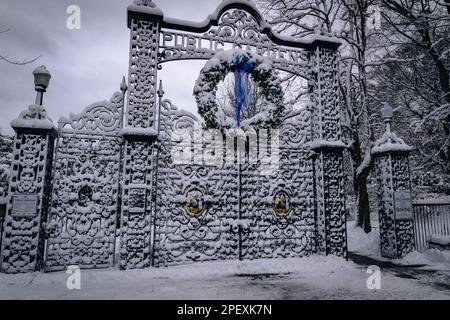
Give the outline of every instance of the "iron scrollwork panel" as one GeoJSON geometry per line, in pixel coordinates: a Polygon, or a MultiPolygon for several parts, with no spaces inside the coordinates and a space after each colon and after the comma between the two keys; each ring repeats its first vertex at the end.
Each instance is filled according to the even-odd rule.
{"type": "Polygon", "coordinates": [[[76,137],[64,134],[59,140],[55,165],[54,189],[49,226],[50,234],[48,244],[46,270],[57,270],[69,265],[97,268],[112,266],[114,252],[117,206],[118,207],[120,160],[120,137],[76,137]]]}
{"type": "Polygon", "coordinates": [[[271,176],[263,176],[254,165],[242,165],[242,192],[241,196],[242,205],[241,209],[242,215],[242,258],[247,259],[307,256],[315,252],[315,245],[314,241],[315,227],[313,204],[313,186],[312,163],[308,156],[308,152],[303,151],[297,152],[281,149],[280,169],[271,176]],[[285,203],[276,207],[280,201],[285,203]]]}
{"type": "Polygon", "coordinates": [[[235,165],[224,165],[210,166],[189,162],[185,164],[177,162],[173,156],[172,147],[190,149],[192,145],[184,145],[187,137],[193,139],[194,126],[199,125],[198,120],[192,115],[174,106],[166,99],[162,104],[161,117],[161,140],[157,181],[156,201],[154,255],[153,260],[155,266],[159,266],[187,262],[220,259],[232,259],[238,257],[238,236],[231,230],[233,226],[232,222],[238,214],[237,169],[235,165]]]}
{"type": "Polygon", "coordinates": [[[257,53],[271,61],[278,69],[297,74],[307,78],[308,74],[307,69],[308,57],[307,50],[291,47],[277,45],[268,37],[266,27],[268,26],[263,25],[250,13],[245,10],[233,8],[224,12],[220,18],[217,26],[209,28],[211,29],[204,34],[186,31],[178,32],[171,30],[162,29],[160,34],[158,59],[159,63],[171,61],[193,59],[210,59],[219,51],[235,48],[239,48],[257,53]]]}
{"type": "Polygon", "coordinates": [[[48,237],[46,263],[46,271],[63,269],[66,265],[77,265],[94,268],[107,267],[113,264],[115,242],[116,218],[118,207],[121,152],[121,142],[120,131],[122,123],[123,92],[116,92],[110,100],[89,105],[82,113],[76,115],[71,114],[69,118],[62,117],[59,122],[59,136],[57,142],[54,166],[53,187],[49,221],[47,227],[48,237]]]}
{"type": "Polygon", "coordinates": [[[233,234],[231,221],[237,213],[237,171],[233,168],[221,168],[198,166],[175,166],[167,168],[161,168],[159,174],[159,190],[165,190],[157,195],[157,204],[154,265],[158,266],[176,263],[220,259],[232,259],[238,257],[238,244],[237,235],[233,234]],[[195,201],[202,201],[202,210],[197,213],[189,214],[188,207],[193,195],[201,196],[203,200],[195,199],[195,201]]]}

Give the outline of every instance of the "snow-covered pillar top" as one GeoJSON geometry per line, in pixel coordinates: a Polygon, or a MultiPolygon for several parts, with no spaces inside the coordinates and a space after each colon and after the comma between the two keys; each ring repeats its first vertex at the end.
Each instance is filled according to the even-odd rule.
{"type": "Polygon", "coordinates": [[[372,149],[372,154],[375,160],[375,166],[378,188],[378,213],[380,224],[380,244],[382,256],[390,258],[400,258],[412,250],[414,246],[414,234],[410,174],[408,155],[413,149],[408,145],[391,130],[391,124],[393,116],[393,108],[385,103],[381,111],[382,117],[386,125],[385,131],[381,138],[376,141],[372,149]]]}
{"type": "Polygon", "coordinates": [[[385,103],[382,109],[381,108],[382,117],[386,125],[386,129],[382,137],[375,142],[371,153],[375,156],[379,156],[388,153],[400,153],[407,154],[414,149],[408,145],[391,130],[391,126],[393,115],[393,110],[391,106],[385,103]]]}
{"type": "Polygon", "coordinates": [[[157,7],[155,3],[152,2],[152,0],[134,0],[133,4],[128,7],[128,27],[131,28],[131,23],[133,18],[138,18],[142,20],[160,21],[163,19],[164,15],[163,11],[157,7]]]}
{"type": "Polygon", "coordinates": [[[40,66],[33,71],[36,94],[36,99],[35,104],[30,105],[27,110],[22,111],[19,116],[12,121],[11,125],[16,132],[20,130],[30,132],[32,131],[37,132],[48,132],[55,133],[56,129],[52,120],[48,115],[43,105],[43,93],[46,92],[51,76],[45,66],[40,66]]]}
{"type": "Polygon", "coordinates": [[[30,132],[32,131],[36,132],[41,131],[46,131],[54,133],[56,129],[52,120],[48,115],[45,109],[42,105],[33,104],[28,107],[28,109],[21,112],[20,115],[11,122],[11,125],[15,131],[26,131],[30,132]]]}
{"type": "Polygon", "coordinates": [[[128,26],[131,32],[130,38],[129,79],[128,101],[125,125],[123,129],[123,136],[138,140],[152,140],[157,134],[157,129],[155,123],[155,118],[157,102],[157,80],[158,60],[157,58],[159,45],[160,23],[163,18],[163,13],[151,0],[136,0],[128,8],[128,26]]]}

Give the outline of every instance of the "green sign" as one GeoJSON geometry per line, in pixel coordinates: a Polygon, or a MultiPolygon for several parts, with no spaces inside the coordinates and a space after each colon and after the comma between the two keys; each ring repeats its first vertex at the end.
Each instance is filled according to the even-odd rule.
{"type": "Polygon", "coordinates": [[[398,220],[409,220],[413,219],[413,210],[412,205],[411,192],[400,191],[398,192],[394,192],[394,207],[395,219],[398,220]]]}

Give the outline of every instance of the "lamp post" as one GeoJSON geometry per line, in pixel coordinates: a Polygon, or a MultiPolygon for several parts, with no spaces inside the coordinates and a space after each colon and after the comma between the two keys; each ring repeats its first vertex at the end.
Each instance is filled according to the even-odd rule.
{"type": "Polygon", "coordinates": [[[45,258],[45,240],[47,236],[45,222],[49,213],[52,170],[55,137],[57,132],[42,105],[43,94],[48,86],[51,76],[44,65],[33,70],[35,89],[37,93],[35,104],[20,113],[18,117],[10,123],[15,131],[14,148],[15,152],[11,163],[10,180],[15,183],[13,189],[10,188],[7,200],[8,205],[5,217],[0,262],[0,270],[7,273],[32,272],[42,269],[45,258]]]}
{"type": "Polygon", "coordinates": [[[43,93],[46,92],[46,88],[48,87],[50,81],[51,75],[45,66],[41,66],[37,68],[33,71],[33,72],[35,87],[36,93],[37,91],[35,104],[38,105],[42,105],[43,101],[43,93]]]}

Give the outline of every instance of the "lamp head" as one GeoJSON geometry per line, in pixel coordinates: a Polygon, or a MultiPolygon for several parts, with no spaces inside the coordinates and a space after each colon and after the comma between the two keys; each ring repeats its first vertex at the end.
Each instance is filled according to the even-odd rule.
{"type": "Polygon", "coordinates": [[[35,90],[38,91],[45,91],[48,86],[50,81],[51,75],[45,66],[41,66],[37,68],[33,71],[33,73],[35,86],[35,90]]]}

